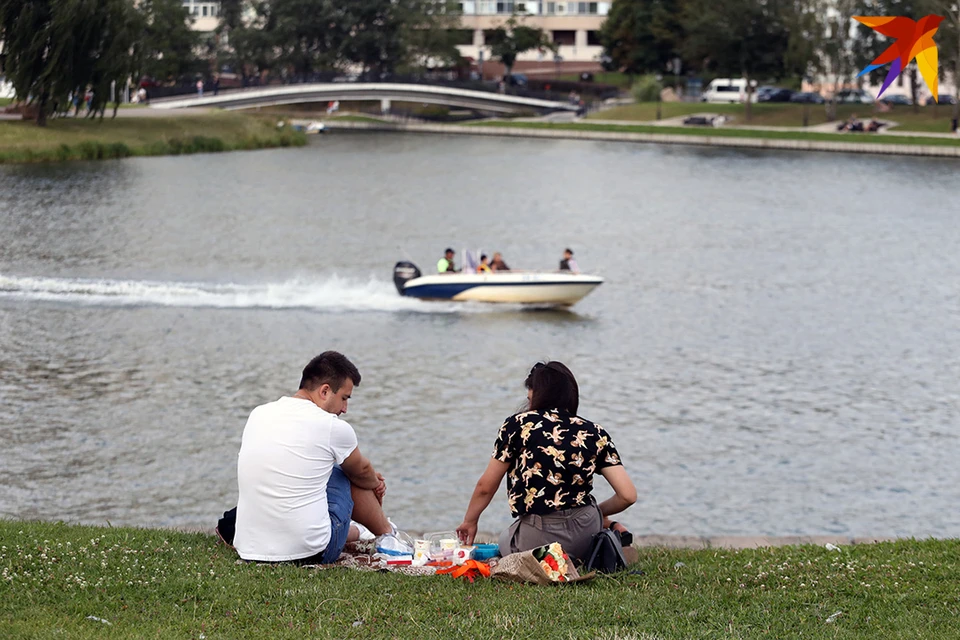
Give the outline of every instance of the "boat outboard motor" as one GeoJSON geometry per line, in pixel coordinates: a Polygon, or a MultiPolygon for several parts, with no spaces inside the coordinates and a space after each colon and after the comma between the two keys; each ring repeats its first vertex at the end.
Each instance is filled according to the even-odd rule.
{"type": "Polygon", "coordinates": [[[399,261],[394,268],[394,282],[397,289],[401,295],[405,295],[404,286],[407,281],[412,279],[421,277],[421,273],[417,266],[411,262],[407,261],[399,261]]]}

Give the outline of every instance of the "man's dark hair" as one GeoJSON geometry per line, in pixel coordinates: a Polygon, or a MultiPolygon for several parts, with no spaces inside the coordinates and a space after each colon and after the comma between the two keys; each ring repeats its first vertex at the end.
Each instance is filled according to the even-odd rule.
{"type": "Polygon", "coordinates": [[[334,392],[338,391],[348,376],[356,387],[360,385],[361,376],[356,366],[341,353],[334,351],[325,351],[311,360],[303,370],[299,389],[314,390],[327,383],[334,392]]]}
{"type": "Polygon", "coordinates": [[[546,363],[537,363],[531,370],[525,381],[525,387],[533,391],[530,403],[530,410],[539,411],[554,409],[564,410],[573,415],[577,414],[579,403],[579,389],[575,378],[571,371],[563,364],[557,361],[551,361],[546,363]]]}

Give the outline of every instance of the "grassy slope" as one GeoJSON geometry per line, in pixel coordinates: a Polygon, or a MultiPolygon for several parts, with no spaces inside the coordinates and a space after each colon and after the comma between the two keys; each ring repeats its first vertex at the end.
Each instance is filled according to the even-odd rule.
{"type": "Polygon", "coordinates": [[[411,577],[336,569],[319,570],[238,563],[234,554],[206,535],[154,530],[79,527],[54,524],[0,521],[0,628],[5,638],[61,637],[78,638],[305,638],[413,637],[638,638],[955,638],[960,624],[960,541],[904,541],[831,550],[813,546],[741,551],[642,549],[638,566],[644,573],[625,573],[570,587],[543,588],[484,581],[472,584],[445,577],[411,577]]]}
{"type": "Polygon", "coordinates": [[[93,145],[125,145],[130,153],[124,155],[159,155],[170,153],[206,150],[227,150],[303,144],[303,136],[292,132],[277,132],[275,119],[228,112],[216,112],[204,114],[172,114],[168,116],[127,117],[112,119],[108,117],[102,121],[72,118],[51,119],[47,127],[39,127],[28,121],[0,121],[0,161],[18,161],[71,159],[78,156],[81,147],[93,145]],[[222,148],[190,148],[190,142],[198,137],[222,142],[222,148]],[[73,152],[67,158],[59,157],[64,144],[73,152]]]}
{"type": "MultiPolygon", "coordinates": [[[[844,120],[854,114],[861,119],[876,118],[882,120],[892,120],[899,123],[898,131],[925,131],[949,133],[952,115],[952,107],[947,105],[940,107],[921,107],[918,114],[914,114],[912,107],[894,107],[889,113],[877,113],[871,105],[837,105],[837,120],[844,120]]],[[[766,103],[753,105],[750,125],[803,127],[804,105],[788,103],[766,103]]],[[[663,119],[705,112],[724,114],[734,118],[733,126],[746,124],[743,105],[692,103],[666,103],[661,103],[661,115],[663,119]]],[[[657,103],[639,103],[616,107],[591,114],[587,119],[618,120],[631,122],[656,120],[657,103]]],[[[807,105],[808,123],[811,127],[827,122],[825,105],[807,105]]]]}

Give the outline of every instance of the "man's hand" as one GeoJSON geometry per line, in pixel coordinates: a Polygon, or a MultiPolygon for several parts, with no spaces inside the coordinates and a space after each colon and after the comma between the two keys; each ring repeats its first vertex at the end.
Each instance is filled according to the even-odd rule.
{"type": "Polygon", "coordinates": [[[456,530],[459,540],[465,545],[472,545],[474,541],[478,527],[478,522],[470,522],[465,520],[456,530]]]}
{"type": "Polygon", "coordinates": [[[380,505],[382,506],[383,500],[386,490],[386,484],[383,475],[378,472],[376,475],[379,481],[378,486],[373,490],[376,497],[380,505]]]}

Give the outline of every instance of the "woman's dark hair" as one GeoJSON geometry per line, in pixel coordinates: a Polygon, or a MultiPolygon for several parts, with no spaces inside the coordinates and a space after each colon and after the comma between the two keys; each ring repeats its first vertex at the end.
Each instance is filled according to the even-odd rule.
{"type": "Polygon", "coordinates": [[[334,351],[326,351],[312,359],[303,370],[299,389],[314,390],[327,383],[334,392],[338,391],[348,376],[352,380],[355,386],[360,386],[361,376],[356,366],[341,353],[334,351]]]}
{"type": "Polygon", "coordinates": [[[579,390],[577,382],[571,371],[563,364],[557,361],[551,361],[546,363],[537,363],[531,370],[525,381],[525,387],[533,392],[530,402],[530,410],[540,411],[554,409],[564,410],[573,415],[577,414],[579,403],[579,390]]]}

